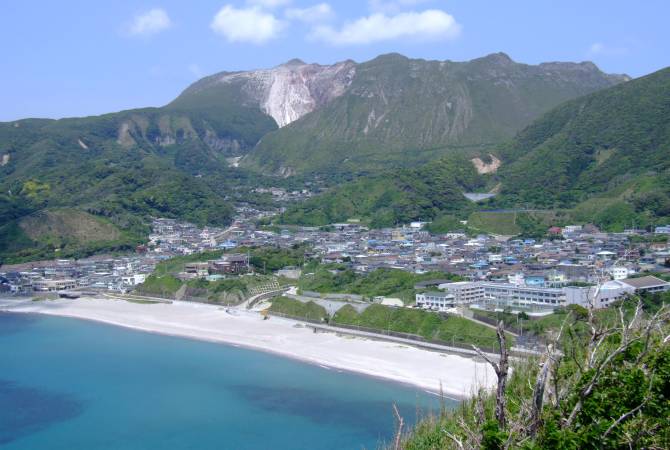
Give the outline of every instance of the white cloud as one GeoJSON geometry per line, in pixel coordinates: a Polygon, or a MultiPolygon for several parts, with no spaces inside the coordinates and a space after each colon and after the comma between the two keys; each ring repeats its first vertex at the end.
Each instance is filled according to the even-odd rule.
{"type": "Polygon", "coordinates": [[[287,19],[296,20],[308,23],[314,23],[326,21],[334,17],[334,12],[329,3],[320,3],[318,4],[304,8],[290,8],[285,11],[285,15],[287,19]]]}
{"type": "Polygon", "coordinates": [[[265,8],[272,9],[290,4],[293,0],[247,0],[248,4],[265,8]]]}
{"type": "Polygon", "coordinates": [[[258,7],[244,8],[238,9],[231,5],[226,5],[216,14],[210,26],[213,31],[223,36],[230,42],[248,42],[256,44],[262,44],[278,36],[286,24],[282,21],[276,18],[272,13],[264,11],[258,7]]]}
{"type": "Polygon", "coordinates": [[[407,8],[416,6],[420,4],[431,2],[433,0],[368,0],[368,8],[374,13],[396,14],[407,8]]]}
{"type": "Polygon", "coordinates": [[[604,44],[600,42],[592,43],[587,52],[589,56],[597,56],[601,55],[608,56],[615,56],[624,55],[628,53],[628,49],[624,47],[614,47],[604,44]]]}
{"type": "Polygon", "coordinates": [[[155,34],[165,30],[171,27],[172,23],[166,11],[160,8],[155,8],[146,12],[136,15],[133,19],[128,28],[128,34],[136,36],[144,35],[145,36],[155,34]]]}
{"type": "Polygon", "coordinates": [[[345,23],[339,30],[329,26],[321,26],[315,27],[311,34],[312,38],[322,40],[332,44],[339,45],[366,44],[383,41],[398,39],[432,40],[437,39],[454,39],[460,34],[461,27],[452,16],[441,10],[426,10],[421,12],[406,12],[393,15],[388,15],[381,13],[376,13],[366,17],[362,17],[354,21],[345,23]]]}

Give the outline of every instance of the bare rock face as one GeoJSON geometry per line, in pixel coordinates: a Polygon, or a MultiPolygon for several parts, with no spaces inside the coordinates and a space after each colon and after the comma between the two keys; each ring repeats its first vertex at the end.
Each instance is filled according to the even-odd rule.
{"type": "Polygon", "coordinates": [[[299,60],[293,60],[271,69],[221,75],[216,82],[221,83],[243,83],[242,91],[257,104],[261,109],[275,120],[279,127],[283,127],[333,100],[343,94],[350,84],[355,74],[355,63],[351,61],[346,61],[330,65],[307,64],[299,60]]]}

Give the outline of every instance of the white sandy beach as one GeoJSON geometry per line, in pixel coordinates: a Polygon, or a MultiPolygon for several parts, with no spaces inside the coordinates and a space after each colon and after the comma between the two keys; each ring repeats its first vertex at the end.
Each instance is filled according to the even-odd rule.
{"type": "Polygon", "coordinates": [[[333,333],[315,333],[310,329],[298,325],[293,321],[274,317],[263,322],[259,313],[239,311],[239,315],[231,315],[218,306],[184,302],[174,302],[170,304],[141,304],[105,298],[84,298],[75,300],[32,301],[0,300],[0,310],[16,312],[47,314],[97,321],[143,331],[230,344],[266,351],[332,368],[350,371],[414,385],[435,392],[441,391],[448,396],[462,398],[471,395],[478,386],[492,386],[496,379],[491,368],[484,363],[468,357],[425,350],[396,343],[340,336],[333,333]]]}

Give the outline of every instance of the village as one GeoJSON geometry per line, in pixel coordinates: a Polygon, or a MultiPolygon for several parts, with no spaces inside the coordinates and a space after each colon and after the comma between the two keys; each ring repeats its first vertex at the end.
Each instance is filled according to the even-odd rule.
{"type": "MultiPolygon", "coordinates": [[[[474,235],[458,232],[435,235],[424,230],[425,223],[418,222],[397,228],[370,229],[359,223],[343,223],[322,227],[270,227],[259,225],[259,221],[273,213],[244,206],[238,208],[235,221],[227,228],[199,227],[173,219],[159,218],[153,220],[151,234],[146,245],[138,246],[134,254],[32,263],[0,269],[0,292],[10,295],[29,296],[77,291],[131,293],[153,273],[157,264],[176,256],[193,255],[210,251],[223,251],[222,256],[213,260],[187,264],[177,276],[184,280],[202,278],[211,281],[240,276],[254,271],[247,253],[235,249],[264,248],[305,248],[305,260],[347,267],[359,274],[371,273],[378,269],[396,269],[416,274],[441,273],[457,276],[460,281],[438,278],[418,283],[413,303],[394,298],[377,298],[373,300],[392,306],[412,306],[445,313],[465,304],[471,308],[523,311],[540,315],[570,304],[603,308],[630,294],[645,292],[662,292],[670,289],[670,283],[658,277],[670,273],[669,227],[656,227],[653,232],[630,230],[620,233],[604,233],[592,226],[551,227],[545,239],[503,238],[486,234],[474,235]]],[[[300,266],[276,269],[274,276],[297,281],[302,275],[300,266]]]]}

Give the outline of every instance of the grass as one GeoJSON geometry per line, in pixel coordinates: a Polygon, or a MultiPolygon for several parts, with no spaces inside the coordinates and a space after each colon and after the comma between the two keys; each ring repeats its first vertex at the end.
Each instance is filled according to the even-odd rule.
{"type": "Polygon", "coordinates": [[[133,299],[123,299],[126,301],[131,303],[142,304],[156,304],[161,303],[163,302],[149,300],[133,299]]]}
{"type": "Polygon", "coordinates": [[[313,275],[305,275],[300,279],[298,284],[301,290],[323,293],[337,293],[361,295],[367,298],[372,298],[376,296],[383,296],[401,298],[405,304],[413,304],[416,292],[414,286],[417,282],[433,279],[449,279],[453,281],[460,281],[461,277],[440,272],[432,272],[424,274],[415,274],[397,269],[378,269],[370,273],[362,275],[340,265],[330,264],[328,265],[310,265],[304,269],[303,273],[313,273],[313,275]]]}
{"type": "MultiPolygon", "coordinates": [[[[346,305],[336,312],[332,319],[331,324],[355,325],[363,327],[418,335],[426,339],[441,341],[448,344],[472,344],[493,349],[498,342],[494,330],[485,326],[457,316],[444,316],[419,309],[395,308],[374,304],[361,313],[357,313],[353,307],[346,305]]],[[[513,337],[508,335],[508,342],[512,345],[513,337]]]]}
{"type": "Polygon", "coordinates": [[[311,301],[304,303],[296,300],[281,296],[273,299],[270,311],[280,313],[299,318],[303,318],[318,321],[328,317],[326,310],[321,306],[311,301]]]}
{"type": "Polygon", "coordinates": [[[521,229],[516,223],[516,218],[517,214],[513,212],[473,212],[468,219],[468,226],[479,231],[501,235],[516,235],[520,233],[521,229]]]}
{"type": "Polygon", "coordinates": [[[171,275],[164,275],[162,276],[154,274],[146,278],[145,282],[138,287],[138,291],[143,294],[150,294],[165,297],[173,297],[177,291],[181,288],[183,282],[171,275]]]}

